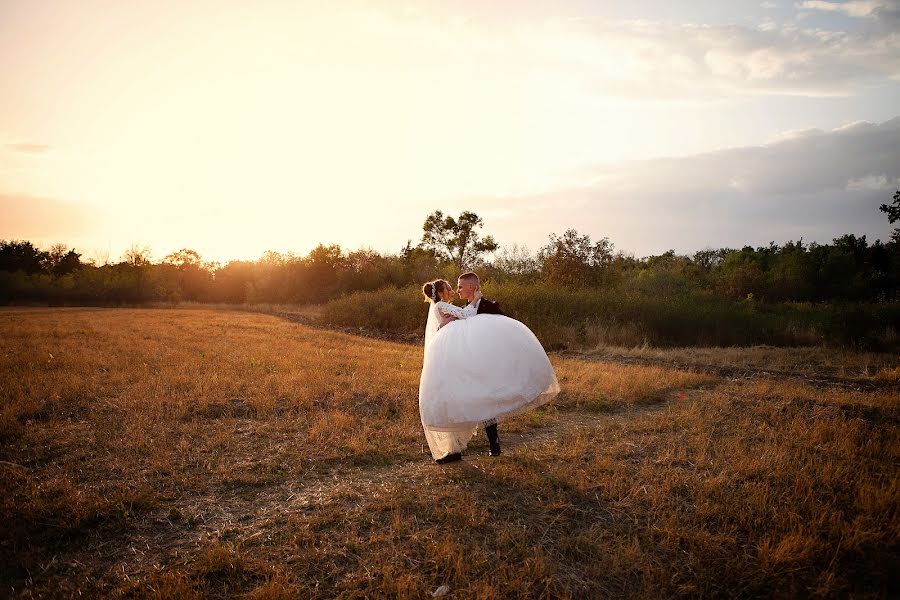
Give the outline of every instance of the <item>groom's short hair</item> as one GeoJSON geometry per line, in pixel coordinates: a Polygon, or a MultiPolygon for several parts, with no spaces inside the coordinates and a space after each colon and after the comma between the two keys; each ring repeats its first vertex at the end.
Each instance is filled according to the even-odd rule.
{"type": "Polygon", "coordinates": [[[480,280],[478,276],[475,272],[470,271],[462,274],[459,277],[460,280],[474,280],[475,282],[480,284],[480,280]]]}

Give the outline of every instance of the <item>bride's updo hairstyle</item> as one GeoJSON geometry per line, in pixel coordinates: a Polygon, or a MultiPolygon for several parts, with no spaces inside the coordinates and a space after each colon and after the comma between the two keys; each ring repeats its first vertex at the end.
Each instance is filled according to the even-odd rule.
{"type": "Polygon", "coordinates": [[[446,289],[450,287],[449,283],[444,280],[440,279],[423,285],[422,292],[425,297],[425,302],[429,301],[438,302],[440,298],[440,294],[446,289]]]}

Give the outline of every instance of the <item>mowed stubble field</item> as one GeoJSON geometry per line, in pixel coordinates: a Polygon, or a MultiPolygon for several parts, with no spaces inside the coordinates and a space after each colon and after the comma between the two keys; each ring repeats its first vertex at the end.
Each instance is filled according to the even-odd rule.
{"type": "Polygon", "coordinates": [[[900,567],[900,393],[900,363],[895,356],[819,350],[599,350],[591,356],[551,356],[564,391],[553,405],[502,424],[503,457],[489,458],[480,432],[463,462],[438,468],[424,452],[417,407],[421,347],[312,328],[269,315],[219,310],[103,309],[8,309],[0,311],[0,520],[0,595],[14,597],[191,597],[312,598],[425,597],[444,584],[455,598],[546,598],[702,596],[897,596],[900,567]]]}

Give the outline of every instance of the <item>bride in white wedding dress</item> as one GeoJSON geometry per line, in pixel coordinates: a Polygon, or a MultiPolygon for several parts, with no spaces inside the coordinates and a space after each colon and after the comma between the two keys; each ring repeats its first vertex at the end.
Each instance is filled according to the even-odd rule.
{"type": "Polygon", "coordinates": [[[426,439],[434,459],[439,462],[450,456],[455,457],[464,450],[479,424],[501,417],[512,415],[548,402],[559,393],[560,388],[551,363],[536,337],[525,325],[510,317],[494,314],[477,314],[474,302],[463,309],[450,304],[454,293],[449,283],[442,279],[423,285],[423,293],[429,303],[428,321],[426,326],[424,359],[419,391],[419,408],[426,439]],[[457,319],[441,327],[441,321],[446,315],[457,319]]]}

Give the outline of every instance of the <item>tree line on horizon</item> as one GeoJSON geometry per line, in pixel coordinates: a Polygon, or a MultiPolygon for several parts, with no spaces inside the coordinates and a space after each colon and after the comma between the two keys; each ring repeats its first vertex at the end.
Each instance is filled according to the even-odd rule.
{"type": "MultiPolygon", "coordinates": [[[[185,248],[153,263],[149,250],[133,245],[117,263],[99,265],[80,260],[82,255],[60,243],[45,251],[23,240],[0,241],[0,302],[97,303],[101,304],[192,301],[197,302],[318,304],[353,292],[412,286],[440,277],[453,280],[461,270],[476,269],[487,282],[512,282],[578,289],[593,288],[615,289],[626,295],[662,297],[703,296],[746,301],[776,302],[895,302],[900,300],[900,229],[895,229],[888,244],[847,233],[828,244],[806,243],[802,240],[757,247],[706,249],[684,256],[671,251],[639,259],[617,250],[607,237],[596,240],[573,229],[549,235],[548,242],[535,253],[519,245],[501,246],[490,236],[481,236],[483,221],[476,213],[465,211],[456,218],[436,210],[425,219],[421,241],[414,246],[411,240],[395,254],[384,254],[368,249],[348,251],[337,245],[319,245],[304,256],[267,251],[256,261],[235,260],[222,265],[205,261],[196,251],[185,248]]],[[[896,192],[892,204],[880,206],[892,224],[900,219],[900,191],[896,192]]]]}

